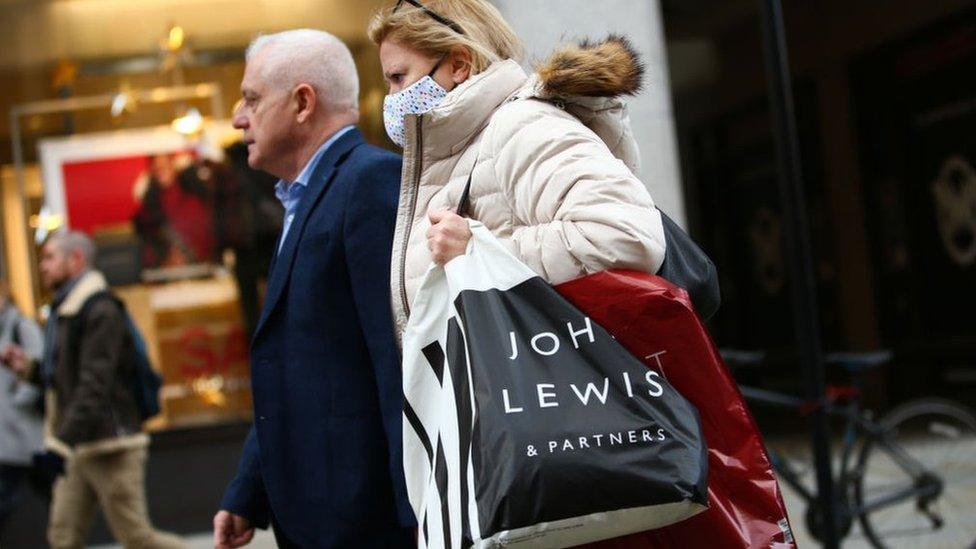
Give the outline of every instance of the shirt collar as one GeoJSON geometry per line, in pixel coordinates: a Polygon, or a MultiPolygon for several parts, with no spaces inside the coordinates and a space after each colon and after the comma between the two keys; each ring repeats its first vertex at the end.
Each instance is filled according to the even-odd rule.
{"type": "MultiPolygon", "coordinates": [[[[335,133],[321,145],[315,153],[306,164],[296,179],[293,183],[306,187],[318,162],[327,150],[341,137],[349,131],[353,129],[354,125],[349,125],[344,127],[335,133]]],[[[291,185],[282,179],[277,182],[275,189],[276,196],[282,201],[287,197],[288,189],[291,185]]]]}

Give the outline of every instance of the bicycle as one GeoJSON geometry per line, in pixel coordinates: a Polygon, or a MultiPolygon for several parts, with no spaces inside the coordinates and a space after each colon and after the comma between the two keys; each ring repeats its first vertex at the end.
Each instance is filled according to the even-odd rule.
{"type": "MultiPolygon", "coordinates": [[[[839,455],[831,453],[836,468],[835,483],[838,535],[842,539],[850,534],[856,518],[865,537],[875,548],[916,547],[976,548],[976,414],[966,407],[948,399],[929,397],[915,399],[897,406],[876,422],[871,412],[861,409],[862,374],[889,362],[892,356],[889,350],[867,353],[837,353],[826,356],[827,366],[840,366],[852,374],[853,384],[827,387],[825,401],[821,404],[828,416],[842,419],[844,425],[839,455]]],[[[805,521],[811,534],[820,541],[823,524],[823,511],[814,491],[804,483],[795,462],[769,449],[770,458],[779,478],[793,488],[806,504],[805,521]]],[[[797,396],[751,387],[739,386],[746,401],[808,413],[816,406],[797,396]]],[[[725,349],[721,353],[729,367],[755,367],[764,360],[764,352],[725,349]]]]}

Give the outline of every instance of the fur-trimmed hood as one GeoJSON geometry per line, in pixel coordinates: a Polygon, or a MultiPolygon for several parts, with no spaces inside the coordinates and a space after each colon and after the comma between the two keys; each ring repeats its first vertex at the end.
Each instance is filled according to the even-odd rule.
{"type": "Polygon", "coordinates": [[[551,102],[571,113],[601,138],[616,157],[623,161],[633,173],[640,175],[640,152],[632,133],[626,101],[627,96],[636,95],[643,89],[645,65],[629,40],[622,36],[611,34],[601,41],[583,40],[578,43],[559,47],[544,61],[535,65],[536,72],[529,77],[527,83],[514,95],[518,98],[535,98],[551,102]]]}
{"type": "MultiPolygon", "coordinates": [[[[612,34],[600,41],[584,40],[574,45],[565,45],[558,48],[544,61],[535,66],[536,72],[528,75],[516,61],[510,59],[496,62],[484,71],[473,76],[450,92],[442,103],[423,116],[424,132],[437,136],[425,143],[426,153],[433,159],[445,158],[463,150],[487,126],[493,113],[507,103],[520,99],[539,99],[557,106],[572,114],[601,138],[616,157],[622,160],[637,175],[639,171],[639,150],[632,134],[625,98],[638,93],[643,88],[644,64],[630,42],[624,37],[612,34]]],[[[407,115],[408,126],[412,125],[415,115],[407,115]]]]}
{"type": "Polygon", "coordinates": [[[542,92],[549,97],[616,97],[626,95],[635,95],[642,90],[645,67],[638,54],[628,39],[620,35],[611,34],[601,41],[583,40],[577,44],[565,45],[553,52],[550,57],[535,66],[542,92]]]}

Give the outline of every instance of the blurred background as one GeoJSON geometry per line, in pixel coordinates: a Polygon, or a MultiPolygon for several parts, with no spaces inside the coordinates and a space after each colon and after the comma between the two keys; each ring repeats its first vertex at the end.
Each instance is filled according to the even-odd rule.
{"type": "MultiPolygon", "coordinates": [[[[392,149],[382,125],[383,84],[376,49],[364,36],[369,16],[387,2],[369,0],[0,0],[0,237],[0,271],[21,310],[34,317],[48,299],[37,280],[36,255],[45,234],[64,225],[91,233],[100,247],[98,262],[144,332],[164,381],[163,414],[148,425],[154,433],[147,485],[155,524],[185,534],[207,532],[224,486],[233,474],[251,415],[246,343],[260,305],[265,274],[282,220],[271,177],[249,169],[229,118],[238,99],[246,45],[257,34],[307,26],[327,30],[347,42],[360,69],[362,129],[369,141],[392,149]]],[[[864,405],[881,412],[922,394],[976,403],[976,2],[959,0],[783,0],[806,206],[813,248],[818,318],[826,351],[892,350],[892,360],[864,375],[864,405]]],[[[748,385],[796,394],[802,391],[790,293],[789,238],[778,186],[777,159],[758,3],[754,0],[496,0],[496,4],[526,43],[528,67],[562,42],[617,32],[629,36],[648,64],[646,90],[630,101],[631,119],[642,153],[641,177],[660,207],[688,230],[718,266],[724,302],[708,326],[719,347],[764,351],[763,360],[736,374],[748,385]]],[[[38,499],[30,501],[0,534],[2,547],[42,547],[47,511],[38,499]]],[[[760,424],[770,436],[803,438],[804,420],[756,408],[760,424]]],[[[111,540],[102,524],[92,530],[92,544],[111,540]]],[[[828,369],[828,380],[844,376],[828,369]]]]}

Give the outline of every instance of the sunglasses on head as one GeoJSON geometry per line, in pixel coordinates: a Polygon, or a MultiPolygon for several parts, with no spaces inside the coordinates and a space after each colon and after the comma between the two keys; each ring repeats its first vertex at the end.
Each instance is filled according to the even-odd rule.
{"type": "Polygon", "coordinates": [[[465,34],[462,28],[458,24],[451,20],[438,14],[422,5],[418,0],[398,0],[391,13],[395,13],[400,9],[401,5],[405,2],[421,10],[430,17],[436,21],[450,28],[459,34],[463,35],[465,34]]]}

